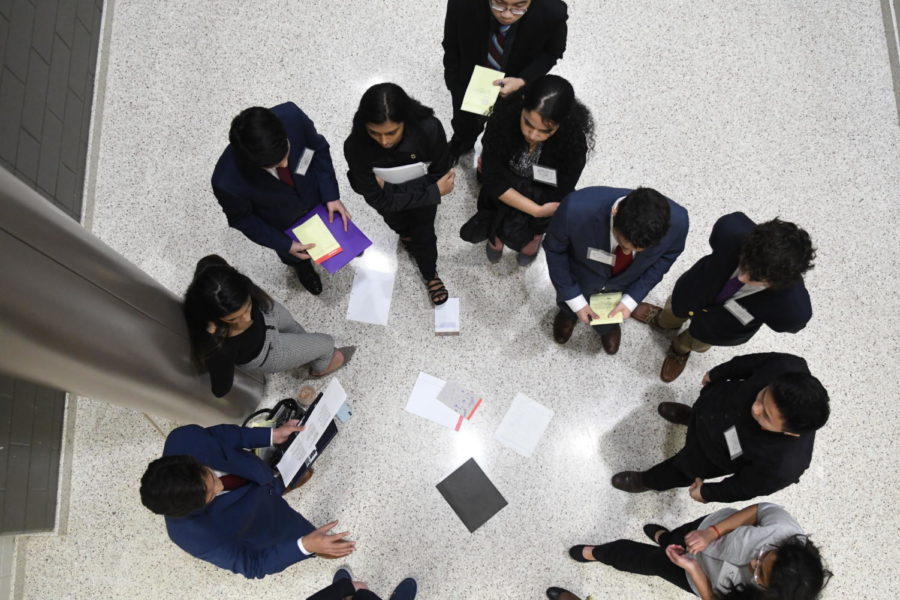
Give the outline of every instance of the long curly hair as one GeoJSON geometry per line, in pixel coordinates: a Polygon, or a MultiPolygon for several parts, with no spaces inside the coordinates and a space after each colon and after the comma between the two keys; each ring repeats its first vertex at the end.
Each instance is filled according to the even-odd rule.
{"type": "Polygon", "coordinates": [[[557,164],[568,164],[575,159],[581,159],[593,151],[595,143],[593,118],[588,108],[576,98],[571,84],[564,78],[554,75],[544,75],[519,91],[496,103],[483,138],[484,152],[506,164],[515,155],[528,146],[520,127],[521,110],[535,111],[547,122],[558,125],[559,129],[543,145],[542,156],[554,159],[557,164]]]}

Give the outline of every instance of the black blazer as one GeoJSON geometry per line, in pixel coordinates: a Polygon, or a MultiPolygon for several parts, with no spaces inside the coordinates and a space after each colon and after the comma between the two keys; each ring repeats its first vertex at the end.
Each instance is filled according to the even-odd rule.
{"type": "Polygon", "coordinates": [[[385,149],[365,133],[361,136],[350,135],[344,143],[344,154],[348,164],[348,179],[353,190],[362,195],[368,204],[380,213],[395,212],[440,204],[441,198],[436,182],[450,170],[450,154],[445,132],[439,120],[434,115],[417,122],[407,123],[403,139],[393,148],[385,149]],[[402,184],[385,183],[383,188],[377,184],[372,167],[388,168],[412,164],[417,162],[430,163],[427,175],[402,184]]]}
{"type": "Polygon", "coordinates": [[[709,241],[712,253],[702,258],[677,280],[672,296],[672,309],[675,315],[684,318],[691,318],[690,334],[700,341],[719,346],[737,345],[746,342],[765,324],[776,332],[796,333],[805,327],[812,315],[810,297],[802,281],[784,289],[776,290],[767,289],[735,301],[755,318],[745,326],[722,305],[713,304],[715,298],[738,267],[742,244],[755,225],[745,214],[737,212],[721,217],[714,226],[709,241]]]}
{"type": "Polygon", "coordinates": [[[686,451],[701,451],[704,460],[715,464],[722,472],[735,474],[719,482],[702,484],[701,494],[706,501],[735,502],[773,493],[799,480],[811,461],[816,432],[805,433],[797,437],[763,430],[752,416],[751,407],[759,391],[770,384],[779,375],[790,372],[810,373],[806,361],[794,355],[779,353],[761,353],[739,356],[710,370],[710,383],[702,389],[700,396],[694,405],[688,427],[686,451]],[[731,425],[735,427],[744,454],[732,460],[723,434],[731,425]]]}
{"type": "MultiPolygon", "coordinates": [[[[548,73],[565,52],[567,35],[567,5],[561,0],[534,0],[525,15],[513,25],[511,45],[504,54],[503,67],[507,76],[518,77],[530,82],[548,73]]],[[[485,66],[490,36],[497,21],[493,16],[487,0],[448,0],[442,45],[444,49],[444,71],[445,83],[455,98],[462,98],[469,81],[475,65],[485,66]]]]}

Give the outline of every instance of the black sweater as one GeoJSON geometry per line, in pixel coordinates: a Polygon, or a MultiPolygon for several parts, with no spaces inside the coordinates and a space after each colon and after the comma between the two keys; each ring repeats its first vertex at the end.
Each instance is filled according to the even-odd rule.
{"type": "Polygon", "coordinates": [[[254,302],[251,311],[251,317],[253,321],[249,328],[240,334],[225,338],[223,345],[217,352],[206,358],[205,363],[210,375],[212,393],[217,397],[221,397],[227,394],[233,385],[234,371],[235,365],[245,364],[254,359],[262,350],[265,340],[266,326],[261,311],[254,302]]]}

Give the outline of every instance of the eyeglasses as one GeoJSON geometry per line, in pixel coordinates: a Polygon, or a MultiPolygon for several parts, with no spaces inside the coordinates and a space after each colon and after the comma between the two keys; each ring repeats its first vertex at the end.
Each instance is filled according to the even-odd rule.
{"type": "Polygon", "coordinates": [[[505,5],[500,5],[490,2],[490,6],[491,10],[501,14],[507,11],[514,15],[519,16],[523,15],[527,12],[528,8],[511,8],[505,5]]]}
{"type": "Polygon", "coordinates": [[[753,581],[755,585],[762,589],[766,589],[766,585],[761,582],[760,577],[762,570],[762,565],[764,556],[770,551],[766,549],[761,549],[759,553],[757,559],[757,563],[753,575],[753,581]]]}

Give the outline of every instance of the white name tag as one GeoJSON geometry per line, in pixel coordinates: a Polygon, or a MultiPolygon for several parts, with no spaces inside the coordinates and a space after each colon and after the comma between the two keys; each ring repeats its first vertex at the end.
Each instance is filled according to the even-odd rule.
{"type": "Polygon", "coordinates": [[[310,165],[314,155],[314,150],[307,148],[305,148],[303,153],[294,172],[304,177],[310,165]]]}
{"type": "Polygon", "coordinates": [[[532,168],[533,172],[533,179],[536,181],[551,185],[555,187],[557,184],[557,174],[556,169],[550,168],[535,164],[532,168]]]}
{"type": "Polygon", "coordinates": [[[724,303],[724,308],[740,321],[742,325],[747,325],[754,320],[755,317],[744,308],[744,307],[737,303],[735,299],[730,299],[724,303]]]}
{"type": "Polygon", "coordinates": [[[615,256],[611,253],[599,249],[588,247],[587,252],[587,258],[590,260],[603,263],[608,265],[613,266],[615,261],[615,256]]]}
{"type": "Polygon", "coordinates": [[[736,429],[733,425],[723,433],[727,444],[731,459],[734,460],[742,455],[742,449],[736,429]]]}

